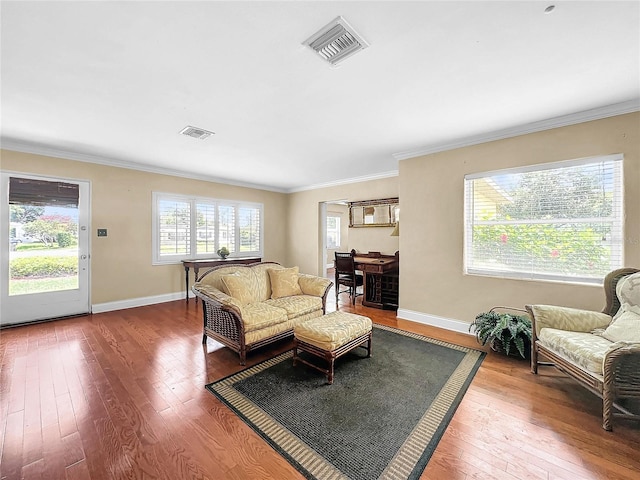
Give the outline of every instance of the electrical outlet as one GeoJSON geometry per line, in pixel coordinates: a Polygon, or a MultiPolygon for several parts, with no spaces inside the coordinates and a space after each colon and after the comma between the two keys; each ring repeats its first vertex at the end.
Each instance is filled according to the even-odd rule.
{"type": "Polygon", "coordinates": [[[107,229],[97,229],[97,236],[100,237],[106,237],[107,235],[107,229]]]}

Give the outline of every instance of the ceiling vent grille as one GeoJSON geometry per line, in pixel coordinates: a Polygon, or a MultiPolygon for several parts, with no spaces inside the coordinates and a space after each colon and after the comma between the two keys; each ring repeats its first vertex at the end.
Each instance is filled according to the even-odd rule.
{"type": "Polygon", "coordinates": [[[370,46],[348,23],[343,17],[339,16],[305,41],[303,44],[308,46],[312,49],[324,60],[335,66],[348,57],[370,46]]]}
{"type": "Polygon", "coordinates": [[[215,133],[203,129],[191,126],[188,126],[180,131],[180,134],[203,140],[214,134],[215,133]]]}

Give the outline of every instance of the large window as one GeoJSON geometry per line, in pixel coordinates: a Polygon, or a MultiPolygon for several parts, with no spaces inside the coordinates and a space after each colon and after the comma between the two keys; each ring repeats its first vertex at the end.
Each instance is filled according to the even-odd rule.
{"type": "Polygon", "coordinates": [[[262,245],[263,231],[262,218],[263,208],[262,204],[257,204],[169,194],[153,192],[153,238],[154,264],[175,263],[187,258],[216,258],[218,249],[225,246],[229,251],[231,257],[262,256],[262,245]]]}
{"type": "Polygon", "coordinates": [[[538,165],[523,168],[465,175],[465,269],[467,273],[503,277],[556,280],[572,282],[601,283],[606,273],[623,265],[623,242],[622,155],[601,157],[538,165]]]}

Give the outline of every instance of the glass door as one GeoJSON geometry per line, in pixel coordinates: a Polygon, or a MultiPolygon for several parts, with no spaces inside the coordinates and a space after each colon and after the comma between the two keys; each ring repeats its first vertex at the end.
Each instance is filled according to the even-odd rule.
{"type": "Polygon", "coordinates": [[[16,324],[89,312],[89,186],[88,182],[16,174],[2,173],[2,200],[0,215],[3,220],[0,235],[2,257],[0,268],[0,325],[16,324]]]}

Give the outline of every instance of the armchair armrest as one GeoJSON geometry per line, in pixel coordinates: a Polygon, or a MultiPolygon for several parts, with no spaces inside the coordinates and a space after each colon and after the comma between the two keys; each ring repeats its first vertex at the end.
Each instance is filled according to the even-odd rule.
{"type": "Polygon", "coordinates": [[[300,288],[305,295],[310,295],[319,297],[323,297],[333,284],[331,280],[317,276],[306,274],[299,274],[298,281],[300,288]]]}
{"type": "Polygon", "coordinates": [[[609,347],[605,353],[604,361],[606,362],[608,358],[612,356],[627,355],[637,355],[640,363],[640,342],[635,342],[619,341],[614,343],[609,347]]]}
{"type": "Polygon", "coordinates": [[[610,324],[612,317],[603,313],[566,307],[547,305],[527,305],[526,307],[531,317],[535,336],[539,336],[541,328],[552,328],[562,330],[578,332],[590,332],[598,328],[604,328],[610,324]]]}
{"type": "Polygon", "coordinates": [[[196,283],[192,288],[193,292],[199,297],[205,300],[210,300],[219,304],[223,310],[232,311],[239,317],[242,318],[242,304],[235,299],[216,288],[205,283],[196,283]]]}
{"type": "MultiPolygon", "coordinates": [[[[603,361],[603,385],[602,389],[603,407],[603,429],[612,430],[613,405],[616,398],[623,398],[640,399],[640,342],[632,342],[620,341],[611,345],[605,354],[603,361]]],[[[640,418],[637,414],[625,409],[621,409],[623,413],[615,413],[617,417],[636,419],[640,418]]]]}

